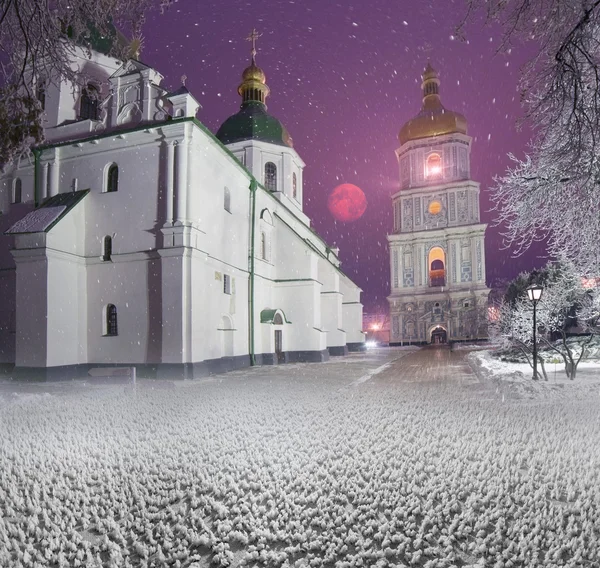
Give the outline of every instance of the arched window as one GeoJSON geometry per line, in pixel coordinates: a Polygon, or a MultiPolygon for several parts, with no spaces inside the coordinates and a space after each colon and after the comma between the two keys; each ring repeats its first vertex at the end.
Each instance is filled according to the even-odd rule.
{"type": "Polygon", "coordinates": [[[277,191],[277,168],[275,164],[271,162],[267,162],[265,165],[265,182],[264,184],[266,189],[270,191],[277,191]]]}
{"type": "Polygon", "coordinates": [[[13,203],[21,203],[22,201],[22,182],[20,178],[16,178],[13,183],[13,203]]]}
{"type": "Polygon", "coordinates": [[[292,176],[292,197],[295,199],[297,199],[297,177],[295,171],[292,176]]]}
{"type": "Polygon", "coordinates": [[[440,155],[436,153],[432,153],[427,157],[426,168],[426,177],[433,178],[440,177],[442,173],[442,168],[441,159],[440,155]]]}
{"type": "Polygon", "coordinates": [[[283,325],[283,319],[280,313],[276,313],[273,319],[273,324],[276,325],[283,325]]]}
{"type": "Polygon", "coordinates": [[[118,336],[117,315],[117,310],[116,306],[112,304],[108,304],[106,307],[105,334],[107,336],[118,336]]]}
{"type": "Polygon", "coordinates": [[[119,172],[117,164],[113,164],[109,167],[107,175],[106,192],[116,192],[118,189],[118,184],[119,172]]]}
{"type": "Polygon", "coordinates": [[[111,236],[106,236],[104,237],[103,242],[103,251],[102,260],[105,261],[109,261],[111,260],[112,250],[112,240],[111,236]]]}
{"type": "Polygon", "coordinates": [[[99,120],[99,93],[97,88],[93,84],[88,84],[82,91],[80,103],[80,119],[84,119],[99,120]]]}
{"type": "Polygon", "coordinates": [[[231,196],[230,191],[228,187],[224,187],[224,208],[227,212],[231,212],[231,196]]]}
{"type": "Polygon", "coordinates": [[[429,257],[429,283],[431,287],[445,286],[445,255],[444,250],[440,247],[433,247],[429,252],[428,259],[429,257]]]}

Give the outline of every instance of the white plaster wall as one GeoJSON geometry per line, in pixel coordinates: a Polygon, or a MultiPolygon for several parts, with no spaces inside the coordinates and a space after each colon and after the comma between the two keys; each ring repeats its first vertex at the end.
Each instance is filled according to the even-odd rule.
{"type": "Polygon", "coordinates": [[[149,312],[148,276],[150,268],[148,259],[136,258],[126,262],[100,262],[89,265],[87,270],[88,358],[90,363],[142,363],[155,358],[156,353],[152,353],[152,343],[149,331],[149,318],[155,316],[149,312]],[[104,309],[107,304],[115,304],[117,311],[118,335],[113,337],[103,336],[104,320],[104,309]],[[154,357],[148,357],[149,351],[154,357]]]}
{"type": "Polygon", "coordinates": [[[17,273],[16,284],[16,307],[17,311],[16,326],[16,365],[27,367],[44,367],[47,362],[47,293],[48,271],[47,260],[42,249],[16,252],[17,273]]]}
{"type": "Polygon", "coordinates": [[[323,323],[323,330],[327,332],[327,347],[344,346],[346,343],[346,333],[342,326],[342,295],[338,292],[321,292],[321,303],[323,323]]]}
{"type": "Polygon", "coordinates": [[[156,219],[163,204],[159,197],[158,189],[161,170],[159,163],[160,146],[155,136],[143,133],[132,133],[128,139],[100,139],[95,143],[87,142],[80,148],[69,147],[69,152],[64,152],[60,165],[61,192],[68,191],[73,179],[77,177],[79,189],[91,189],[85,199],[90,213],[86,220],[85,243],[85,256],[100,257],[102,253],[102,240],[106,234],[113,237],[112,247],[114,255],[138,251],[146,251],[156,248],[156,235],[161,233],[156,219]],[[107,166],[115,162],[119,168],[119,180],[118,191],[109,193],[104,192],[107,166]]]}
{"type": "Polygon", "coordinates": [[[340,290],[342,294],[342,328],[346,333],[346,338],[348,343],[359,343],[364,342],[365,337],[362,331],[362,305],[360,301],[361,290],[346,276],[340,278],[340,290]]]}
{"type": "MultiPolygon", "coordinates": [[[[214,258],[218,258],[240,269],[248,268],[250,180],[247,174],[230,155],[226,154],[207,134],[194,127],[189,168],[189,188],[188,211],[190,221],[205,233],[200,248],[214,258]],[[224,187],[229,187],[231,198],[231,213],[224,209],[224,187]]],[[[257,216],[261,212],[257,205],[257,216]]]]}
{"type": "Polygon", "coordinates": [[[47,301],[47,352],[46,365],[49,367],[61,365],[71,365],[86,361],[87,329],[86,289],[84,276],[85,268],[82,263],[74,262],[73,258],[66,255],[48,250],[47,301]]]}
{"type": "Polygon", "coordinates": [[[233,325],[233,356],[248,355],[248,275],[245,271],[233,269],[219,260],[200,256],[194,259],[192,271],[192,334],[193,338],[192,349],[192,361],[216,359],[224,356],[221,330],[224,316],[228,317],[233,325]],[[224,293],[224,278],[225,273],[232,278],[232,294],[224,293]]]}
{"type": "Polygon", "coordinates": [[[291,325],[283,324],[284,347],[285,351],[322,351],[327,347],[326,335],[320,331],[321,308],[320,297],[321,284],[313,281],[279,283],[274,290],[275,306],[282,309],[291,325]],[[318,321],[319,325],[315,325],[318,321]]]}

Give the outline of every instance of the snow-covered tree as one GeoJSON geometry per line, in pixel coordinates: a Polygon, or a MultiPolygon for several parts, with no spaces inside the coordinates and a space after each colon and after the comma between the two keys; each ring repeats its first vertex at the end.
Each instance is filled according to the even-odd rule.
{"type": "Polygon", "coordinates": [[[564,253],[588,274],[596,275],[600,266],[600,217],[597,213],[597,204],[600,199],[600,162],[599,158],[600,116],[600,75],[598,67],[600,52],[600,0],[583,0],[568,2],[561,0],[467,0],[468,9],[467,22],[473,12],[484,10],[489,20],[500,21],[505,29],[503,48],[509,49],[519,41],[535,42],[538,47],[534,57],[523,67],[520,84],[526,119],[535,132],[528,154],[523,160],[512,156],[515,166],[499,179],[493,193],[499,221],[506,227],[505,240],[520,253],[537,240],[547,239],[551,254],[564,253]]]}
{"type": "Polygon", "coordinates": [[[580,274],[572,263],[563,259],[563,261],[549,265],[545,289],[542,297],[538,320],[543,327],[548,331],[549,335],[542,336],[541,341],[550,349],[558,353],[565,363],[565,372],[570,379],[575,379],[578,364],[585,356],[588,347],[594,337],[593,332],[597,322],[597,316],[580,310],[587,310],[594,305],[594,291],[590,291],[584,287],[584,282],[580,274]],[[569,336],[574,327],[579,325],[580,318],[582,331],[587,331],[589,336],[580,338],[576,341],[569,341],[569,336]]]}
{"type": "MultiPolygon", "coordinates": [[[[492,311],[494,318],[490,319],[489,326],[490,339],[505,348],[515,348],[519,350],[533,370],[533,311],[531,303],[526,297],[519,297],[512,302],[505,300],[492,311]]],[[[537,350],[538,375],[535,379],[543,378],[548,381],[543,358],[537,350]]]]}
{"type": "MultiPolygon", "coordinates": [[[[517,347],[533,368],[533,307],[526,294],[527,287],[535,282],[543,286],[543,295],[537,307],[538,344],[555,353],[564,360],[566,376],[575,380],[578,364],[586,355],[588,347],[596,334],[600,333],[600,289],[595,286],[591,287],[576,268],[575,264],[564,258],[559,262],[550,263],[545,269],[527,274],[521,274],[509,287],[504,301],[493,312],[494,318],[490,323],[491,337],[506,347],[517,347]],[[575,330],[582,334],[576,339],[571,336],[575,330]]],[[[546,379],[543,357],[538,350],[538,366],[546,379]]]]}
{"type": "Polygon", "coordinates": [[[94,38],[111,38],[117,35],[115,24],[131,31],[134,39],[131,43],[113,41],[113,55],[123,58],[140,50],[141,29],[147,9],[154,5],[164,8],[173,2],[172,0],[0,0],[0,49],[4,55],[0,73],[0,164],[10,163],[33,144],[43,142],[43,131],[41,127],[42,103],[45,82],[67,79],[75,84],[84,84],[86,78],[75,73],[70,64],[75,42],[85,47],[90,45],[94,38]]]}

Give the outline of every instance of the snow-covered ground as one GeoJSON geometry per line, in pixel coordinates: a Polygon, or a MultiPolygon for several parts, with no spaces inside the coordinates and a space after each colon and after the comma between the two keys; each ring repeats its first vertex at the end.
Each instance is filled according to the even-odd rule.
{"type": "Polygon", "coordinates": [[[538,399],[545,396],[558,396],[570,398],[593,395],[600,395],[600,360],[580,362],[577,368],[576,379],[570,380],[565,373],[564,364],[556,358],[554,362],[546,362],[545,366],[548,380],[532,381],[533,372],[531,366],[527,363],[520,363],[501,361],[489,349],[471,353],[469,357],[473,365],[483,371],[484,376],[508,386],[511,391],[519,393],[524,396],[538,399]]]}
{"type": "Polygon", "coordinates": [[[597,566],[600,561],[600,396],[508,396],[494,381],[467,383],[411,383],[401,380],[411,351],[381,349],[326,363],[252,369],[192,382],[140,381],[134,386],[71,383],[27,386],[0,384],[0,567],[41,566],[179,566],[376,567],[525,566],[597,566]],[[394,369],[399,381],[388,380],[394,369]]]}

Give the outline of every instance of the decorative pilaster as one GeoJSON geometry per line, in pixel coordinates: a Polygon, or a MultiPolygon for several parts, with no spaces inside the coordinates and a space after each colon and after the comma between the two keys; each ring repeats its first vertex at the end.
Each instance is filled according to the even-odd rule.
{"type": "Polygon", "coordinates": [[[184,225],[187,221],[187,201],[188,179],[188,144],[185,139],[178,142],[175,147],[175,208],[174,225],[184,225]]]}
{"type": "Polygon", "coordinates": [[[174,143],[167,143],[167,157],[166,180],[166,213],[165,226],[172,226],[173,222],[174,196],[174,173],[175,165],[174,167],[175,155],[175,147],[174,143]]]}
{"type": "Polygon", "coordinates": [[[42,167],[41,183],[40,192],[40,204],[48,197],[48,185],[49,167],[49,163],[44,163],[42,167]]]}

